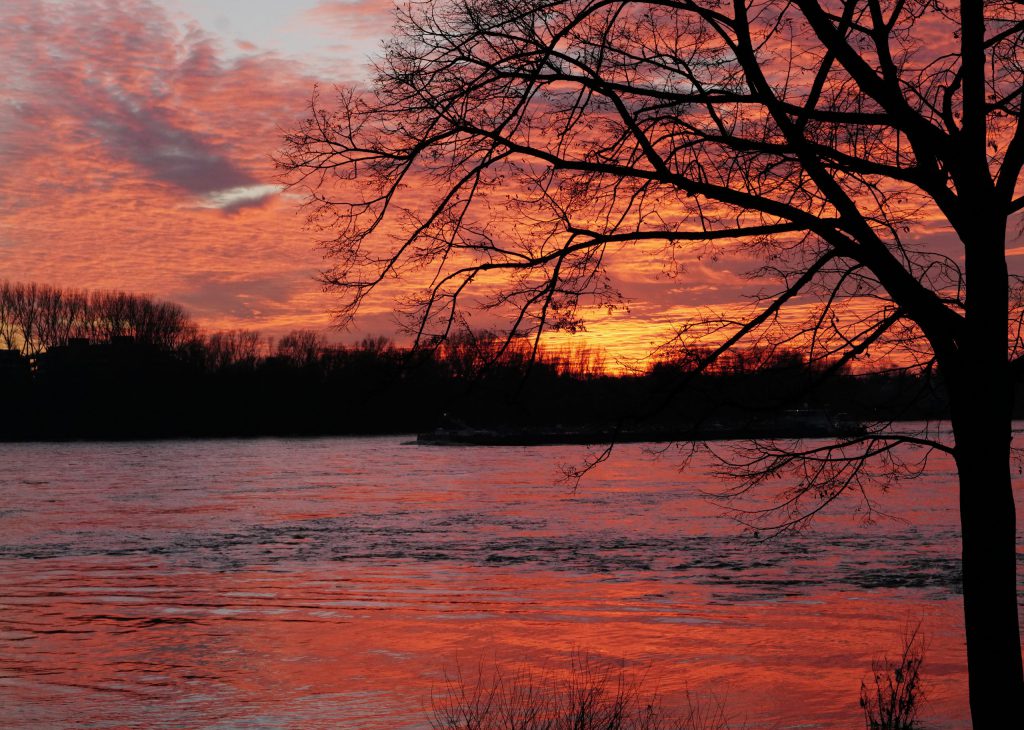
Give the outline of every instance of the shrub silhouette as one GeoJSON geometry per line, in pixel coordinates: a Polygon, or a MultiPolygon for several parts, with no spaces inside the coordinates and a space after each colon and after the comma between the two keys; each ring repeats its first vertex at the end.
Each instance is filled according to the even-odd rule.
{"type": "Polygon", "coordinates": [[[918,723],[918,712],[925,695],[922,688],[921,669],[924,659],[924,649],[918,626],[905,633],[902,651],[898,659],[894,660],[884,657],[873,661],[870,680],[862,681],[860,705],[864,711],[866,730],[913,730],[920,727],[918,723]]]}

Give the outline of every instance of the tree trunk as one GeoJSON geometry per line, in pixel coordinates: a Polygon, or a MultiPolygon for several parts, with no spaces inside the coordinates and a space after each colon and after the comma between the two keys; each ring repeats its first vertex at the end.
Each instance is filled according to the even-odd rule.
{"type": "Polygon", "coordinates": [[[1001,372],[975,367],[955,378],[950,389],[959,476],[962,543],[963,587],[971,713],[975,730],[1024,728],[1024,688],[1017,597],[1016,558],[1016,520],[1009,461],[1011,396],[1008,377],[1000,378],[1001,372]]]}

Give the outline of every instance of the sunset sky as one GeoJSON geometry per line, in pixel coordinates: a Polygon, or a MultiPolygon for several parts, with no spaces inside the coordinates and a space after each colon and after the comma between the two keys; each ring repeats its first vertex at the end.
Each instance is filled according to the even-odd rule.
{"type": "MultiPolygon", "coordinates": [[[[7,0],[0,5],[0,50],[6,62],[0,86],[0,269],[4,278],[92,288],[122,288],[180,302],[209,327],[255,327],[270,331],[327,324],[329,302],[312,279],[321,262],[313,235],[303,227],[295,198],[281,194],[270,157],[280,144],[280,131],[301,115],[315,79],[332,84],[362,78],[365,59],[387,27],[387,12],[369,3],[167,1],[163,2],[50,2],[7,0]]],[[[386,323],[368,318],[367,329],[385,328],[386,323]]]]}
{"type": "MultiPolygon", "coordinates": [[[[0,6],[0,49],[6,68],[0,83],[0,278],[90,288],[119,288],[180,302],[207,328],[255,328],[274,335],[299,327],[328,327],[331,302],[313,278],[322,265],[316,233],[304,228],[298,197],[281,191],[271,158],[281,145],[281,133],[301,119],[314,84],[358,83],[368,77],[367,62],[390,27],[392,0],[272,2],[268,0],[67,1],[5,0],[0,6]]],[[[739,300],[748,288],[737,262],[693,263],[682,276],[666,277],[661,262],[641,255],[614,260],[610,272],[630,302],[629,312],[592,315],[588,338],[610,352],[641,357],[687,312],[704,305],[722,306],[739,300]]],[[[392,300],[382,291],[366,308],[348,337],[393,333],[392,300]]],[[[936,235],[925,226],[917,235],[936,235]]]]}

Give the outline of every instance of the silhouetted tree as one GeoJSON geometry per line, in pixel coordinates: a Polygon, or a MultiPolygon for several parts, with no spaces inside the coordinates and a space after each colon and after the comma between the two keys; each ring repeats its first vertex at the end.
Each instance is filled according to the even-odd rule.
{"type": "Polygon", "coordinates": [[[43,347],[38,338],[38,327],[40,316],[39,286],[33,283],[9,285],[5,282],[0,292],[0,296],[8,300],[7,311],[14,325],[10,327],[9,348],[17,349],[24,355],[36,355],[43,347]]]}
{"type": "Polygon", "coordinates": [[[260,333],[252,330],[238,329],[214,332],[207,337],[204,344],[207,367],[212,370],[220,370],[233,366],[254,366],[259,359],[266,354],[266,342],[260,333]]]}
{"type": "Polygon", "coordinates": [[[176,304],[156,301],[144,296],[122,292],[90,292],[34,283],[29,284],[4,282],[0,286],[0,345],[33,357],[51,348],[66,345],[72,339],[84,339],[96,342],[108,342],[117,337],[131,338],[135,342],[166,350],[177,349],[197,334],[197,328],[183,308],[176,304]]]}
{"type": "Polygon", "coordinates": [[[20,351],[19,335],[20,329],[16,320],[16,311],[13,294],[13,286],[7,281],[0,285],[0,344],[5,350],[20,351]]]}
{"type": "Polygon", "coordinates": [[[382,336],[367,336],[362,339],[357,347],[358,351],[378,355],[393,351],[395,347],[394,343],[388,337],[382,336]]]}
{"type": "Polygon", "coordinates": [[[767,451],[746,466],[749,485],[790,470],[803,476],[784,497],[785,522],[799,520],[846,491],[861,492],[900,471],[897,445],[909,443],[950,452],[960,477],[964,596],[972,716],[978,729],[1024,725],[1024,693],[1016,588],[1015,511],[1009,474],[1013,379],[1024,367],[1018,321],[1006,260],[1007,220],[1024,207],[1020,178],[1024,156],[1024,7],[1007,0],[966,0],[951,6],[929,0],[568,0],[433,0],[402,8],[370,91],[341,90],[336,105],[324,105],[315,93],[307,122],[288,137],[280,162],[294,185],[308,189],[310,221],[332,232],[324,245],[333,262],[323,281],[343,294],[342,316],[350,316],[376,285],[396,275],[423,276],[414,328],[422,340],[443,337],[460,320],[465,301],[509,313],[512,333],[537,337],[543,328],[577,329],[581,301],[616,307],[620,299],[605,273],[604,262],[625,246],[646,247],[669,262],[739,252],[765,262],[753,275],[762,286],[752,307],[681,323],[675,346],[702,349],[698,370],[738,345],[795,346],[835,370],[868,352],[922,367],[938,366],[950,402],[954,444],[885,429],[819,449],[767,451]],[[925,243],[910,234],[928,217],[948,227],[955,241],[925,243]]]}
{"type": "Polygon", "coordinates": [[[175,349],[195,335],[196,328],[183,308],[176,304],[154,301],[148,298],[122,292],[94,292],[89,299],[86,329],[90,338],[107,342],[116,337],[131,337],[134,341],[165,349],[175,349]]]}
{"type": "Polygon", "coordinates": [[[276,352],[278,356],[283,358],[289,362],[301,366],[308,366],[318,361],[327,345],[323,335],[313,330],[295,330],[279,338],[277,343],[276,352]]]}

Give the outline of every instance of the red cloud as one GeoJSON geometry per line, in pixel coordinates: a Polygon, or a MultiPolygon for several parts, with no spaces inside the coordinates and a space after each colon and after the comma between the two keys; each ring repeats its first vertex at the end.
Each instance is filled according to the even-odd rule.
{"type": "MultiPolygon", "coordinates": [[[[243,53],[194,26],[181,27],[155,2],[5,0],[0,6],[0,54],[5,64],[0,86],[0,277],[96,288],[123,288],[181,302],[209,327],[258,327],[270,332],[327,324],[332,303],[313,279],[323,264],[314,244],[317,235],[304,228],[296,197],[280,193],[271,156],[281,145],[282,129],[293,128],[306,110],[314,81],[306,67],[246,44],[243,53]]],[[[731,265],[699,266],[667,276],[657,252],[619,252],[611,273],[631,302],[630,311],[598,316],[587,336],[614,350],[640,357],[664,337],[684,309],[740,301],[747,285],[731,265]]],[[[347,42],[383,36],[392,21],[392,0],[323,1],[305,16],[347,42]]],[[[364,332],[393,328],[391,295],[407,294],[414,281],[395,283],[370,302],[357,322],[364,332]]],[[[409,191],[421,203],[433,197],[429,189],[409,191]]],[[[338,75],[356,76],[356,68],[337,68],[338,75]]]]}
{"type": "Polygon", "coordinates": [[[196,27],[180,28],[152,2],[51,4],[34,0],[12,0],[0,6],[0,49],[6,68],[0,83],[0,199],[0,265],[6,278],[93,287],[125,288],[183,300],[210,326],[256,326],[274,329],[325,323],[329,304],[312,278],[321,264],[292,199],[280,197],[270,154],[279,146],[280,130],[301,114],[313,82],[301,69],[270,54],[228,58],[217,41],[196,27]]]}

